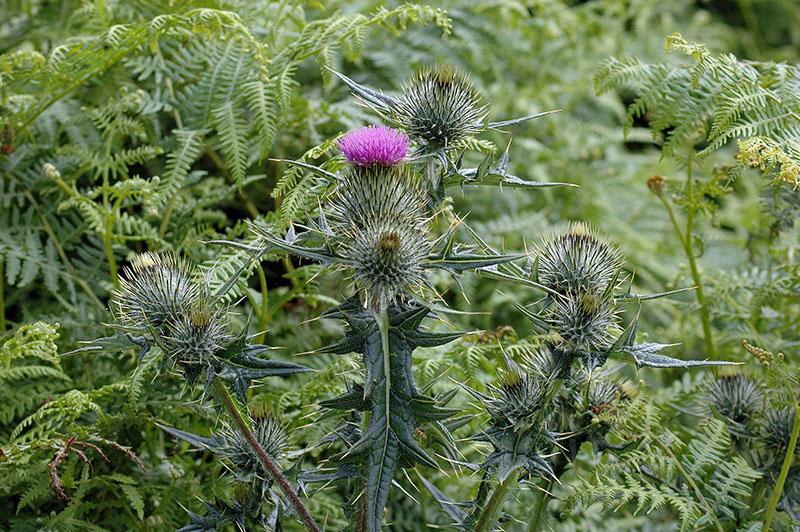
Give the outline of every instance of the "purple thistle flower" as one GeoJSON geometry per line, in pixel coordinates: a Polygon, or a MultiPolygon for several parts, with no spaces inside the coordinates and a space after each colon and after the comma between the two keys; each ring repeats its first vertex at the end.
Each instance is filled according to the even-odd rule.
{"type": "Polygon", "coordinates": [[[409,145],[409,140],[407,136],[396,130],[386,126],[371,126],[352,130],[339,139],[338,144],[344,156],[349,163],[359,166],[369,166],[373,165],[386,166],[392,166],[400,162],[406,157],[409,145]]]}

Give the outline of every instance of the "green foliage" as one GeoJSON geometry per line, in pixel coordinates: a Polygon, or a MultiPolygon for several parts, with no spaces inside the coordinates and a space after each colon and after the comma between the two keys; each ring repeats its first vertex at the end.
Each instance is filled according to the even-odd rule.
{"type": "Polygon", "coordinates": [[[730,54],[712,54],[705,45],[688,42],[678,33],[667,38],[665,49],[691,57],[695,64],[676,66],[666,63],[648,64],[634,58],[610,59],[595,76],[595,87],[599,94],[624,87],[636,90],[636,98],[628,109],[626,132],[630,131],[635,119],[646,117],[654,136],[663,136],[662,152],[666,155],[676,155],[702,143],[698,155],[706,155],[718,150],[733,140],[740,140],[737,159],[744,166],[760,168],[764,173],[775,174],[775,180],[797,188],[800,169],[800,97],[797,90],[800,72],[796,66],[769,62],[742,61],[730,54]]]}
{"type": "MultiPolygon", "coordinates": [[[[142,251],[176,252],[198,266],[198,281],[230,308],[230,331],[243,332],[249,345],[273,344],[268,358],[315,368],[305,375],[251,382],[241,411],[277,419],[289,435],[285,474],[317,521],[331,531],[353,527],[364,477],[340,460],[371,420],[381,427],[380,382],[363,410],[322,408],[320,402],[339,397],[364,400],[365,352],[379,376],[385,357],[375,347],[334,355],[321,350],[349,333],[337,320],[316,318],[351,295],[345,275],[273,248],[264,254],[264,234],[282,242],[320,224],[319,214],[343,165],[335,141],[345,130],[376,122],[376,115],[349,94],[367,86],[397,98],[415,71],[446,64],[468,74],[497,124],[454,144],[430,233],[443,237],[427,268],[433,311],[428,333],[455,338],[454,330],[476,331],[446,345],[418,347],[398,364],[407,372],[390,384],[412,383],[454,414],[445,420],[391,419],[364,444],[368,455],[402,432],[435,463],[408,468],[412,447],[399,450],[385,509],[375,490],[371,517],[398,531],[480,525],[505,529],[601,530],[760,528],[774,494],[773,531],[798,527],[800,488],[798,454],[788,457],[784,487],[776,491],[800,386],[797,370],[800,282],[798,63],[800,7],[787,0],[600,0],[448,0],[427,5],[369,0],[301,1],[0,0],[0,530],[175,530],[214,514],[203,500],[237,521],[247,482],[209,449],[172,438],[159,425],[210,438],[228,429],[211,391],[184,383],[159,345],[139,359],[140,345],[120,336],[89,347],[79,341],[110,335],[109,300],[121,269],[142,251]],[[635,352],[620,352],[589,376],[576,367],[549,401],[556,414],[535,426],[558,443],[538,448],[559,480],[536,474],[507,484],[502,497],[490,502],[499,483],[491,470],[472,471],[497,449],[483,437],[493,422],[476,396],[495,397],[511,367],[538,375],[555,331],[541,332],[516,305],[540,309],[543,293],[525,273],[535,271],[533,246],[574,220],[590,222],[626,256],[618,317],[635,352]],[[733,423],[707,405],[712,382],[732,368],[635,370],[636,359],[663,365],[688,360],[737,360],[762,397],[745,422],[733,423]],[[518,256],[517,265],[451,276],[449,272],[490,254],[518,256]],[[625,296],[672,293],[636,308],[625,296]],[[656,342],[680,343],[659,360],[656,342]],[[475,244],[455,250],[468,256],[447,255],[455,241],[475,244]],[[512,119],[562,110],[526,123],[512,119]],[[703,285],[704,298],[679,289],[703,285]]],[[[287,531],[301,527],[273,485],[257,503],[268,530],[279,520],[287,531]]],[[[411,412],[411,406],[392,397],[390,412],[411,412]]]]}

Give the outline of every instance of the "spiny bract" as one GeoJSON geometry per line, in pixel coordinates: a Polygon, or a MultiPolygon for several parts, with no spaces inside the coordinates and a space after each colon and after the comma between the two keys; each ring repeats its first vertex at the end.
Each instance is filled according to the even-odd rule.
{"type": "Polygon", "coordinates": [[[423,262],[430,252],[431,244],[427,236],[428,218],[424,194],[419,185],[418,177],[405,166],[391,167],[353,167],[343,175],[331,204],[334,222],[332,226],[340,251],[352,266],[354,283],[364,294],[365,305],[374,309],[384,309],[406,291],[419,287],[425,281],[423,262]]]}
{"type": "Polygon", "coordinates": [[[604,292],[612,281],[619,280],[619,272],[623,265],[623,259],[618,249],[601,238],[585,223],[577,222],[572,224],[565,234],[553,237],[542,243],[538,250],[538,278],[540,283],[559,294],[593,292],[604,292]]]}
{"type": "MultiPolygon", "coordinates": [[[[238,469],[238,473],[246,475],[251,474],[267,477],[266,473],[262,473],[263,466],[258,456],[251,446],[238,430],[232,427],[225,427],[221,435],[225,443],[220,452],[238,469]]],[[[283,427],[273,417],[267,415],[255,417],[251,420],[253,434],[258,442],[269,457],[276,461],[281,461],[285,456],[287,441],[287,435],[283,427]]]]}
{"type": "Polygon", "coordinates": [[[767,411],[763,423],[763,433],[766,441],[769,447],[779,452],[785,450],[788,446],[792,432],[794,421],[794,410],[788,407],[781,409],[771,409],[767,411]]]}
{"type": "Polygon", "coordinates": [[[488,107],[481,105],[480,95],[470,80],[458,70],[448,66],[439,66],[433,68],[423,69],[412,77],[403,88],[403,93],[394,110],[394,120],[413,138],[434,148],[451,146],[455,142],[483,130],[488,107]]]}
{"type": "Polygon", "coordinates": [[[111,305],[116,311],[121,326],[129,330],[142,332],[154,328],[160,328],[169,320],[186,312],[192,302],[197,296],[197,286],[195,282],[193,269],[185,260],[170,253],[161,253],[145,252],[135,257],[130,266],[123,269],[119,278],[119,288],[113,292],[111,305]]]}
{"type": "Polygon", "coordinates": [[[185,368],[196,366],[205,365],[234,338],[228,333],[228,322],[226,309],[215,305],[213,301],[205,299],[198,299],[192,303],[187,312],[178,315],[166,323],[166,330],[161,339],[167,354],[173,362],[185,368]]]}
{"type": "Polygon", "coordinates": [[[707,397],[709,404],[716,413],[737,423],[744,423],[753,417],[761,408],[763,398],[758,384],[745,375],[725,375],[713,381],[709,386],[707,397]]]}
{"type": "Polygon", "coordinates": [[[604,299],[597,294],[585,293],[574,297],[560,298],[555,299],[548,321],[549,326],[559,335],[556,344],[559,348],[576,353],[586,353],[602,351],[609,348],[620,331],[618,323],[619,318],[618,311],[609,301],[604,299]]]}
{"type": "Polygon", "coordinates": [[[488,387],[493,394],[485,401],[486,409],[496,424],[509,428],[520,428],[533,418],[541,409],[544,405],[544,389],[539,379],[535,376],[515,370],[510,370],[504,376],[500,387],[488,387]]]}

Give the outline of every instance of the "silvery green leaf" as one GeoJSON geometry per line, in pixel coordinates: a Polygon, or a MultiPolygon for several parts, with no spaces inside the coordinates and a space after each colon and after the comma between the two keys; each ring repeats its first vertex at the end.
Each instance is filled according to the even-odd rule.
{"type": "Polygon", "coordinates": [[[220,441],[216,438],[203,437],[184,431],[158,423],[156,423],[157,426],[169,434],[188,443],[198,449],[208,450],[214,452],[218,452],[220,441]]]}
{"type": "Polygon", "coordinates": [[[657,299],[674,295],[696,289],[696,286],[692,286],[653,294],[634,294],[629,292],[625,294],[615,297],[616,300],[621,301],[640,301],[657,299]]]}
{"type": "Polygon", "coordinates": [[[350,78],[338,72],[332,70],[332,72],[344,82],[356,95],[378,111],[386,112],[393,108],[397,103],[396,98],[386,95],[382,92],[369,88],[354,81],[350,78]]]}
{"type": "Polygon", "coordinates": [[[736,365],[736,362],[707,360],[683,360],[657,354],[661,350],[668,347],[672,347],[679,344],[644,343],[626,347],[622,351],[633,356],[635,362],[638,367],[673,368],[701,367],[708,366],[736,365]]]}
{"type": "Polygon", "coordinates": [[[545,116],[557,113],[561,111],[561,109],[556,109],[526,116],[502,121],[490,122],[487,124],[488,129],[499,130],[504,127],[520,123],[545,116]]]}
{"type": "Polygon", "coordinates": [[[525,254],[505,255],[497,255],[493,256],[464,253],[450,255],[445,257],[433,257],[423,263],[423,267],[444,269],[453,272],[462,272],[467,270],[483,268],[519,259],[526,256],[525,254]]]}
{"type": "Polygon", "coordinates": [[[420,474],[420,478],[423,484],[443,510],[454,522],[453,524],[459,528],[463,527],[468,516],[467,512],[462,509],[465,503],[460,503],[447,496],[443,493],[432,483],[420,474]]]}
{"type": "Polygon", "coordinates": [[[269,161],[276,162],[284,163],[292,165],[301,167],[312,171],[332,181],[332,182],[338,179],[337,175],[322,168],[318,166],[307,163],[301,161],[285,159],[269,159],[269,161]]]}

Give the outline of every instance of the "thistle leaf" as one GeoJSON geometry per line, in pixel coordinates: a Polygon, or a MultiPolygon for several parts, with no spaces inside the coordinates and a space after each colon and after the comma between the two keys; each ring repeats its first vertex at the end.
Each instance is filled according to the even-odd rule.
{"type": "Polygon", "coordinates": [[[708,360],[683,360],[657,354],[660,351],[665,348],[674,346],[679,344],[644,343],[625,347],[622,351],[633,356],[635,362],[637,367],[672,368],[681,368],[732,365],[738,365],[736,362],[708,360]]]}

